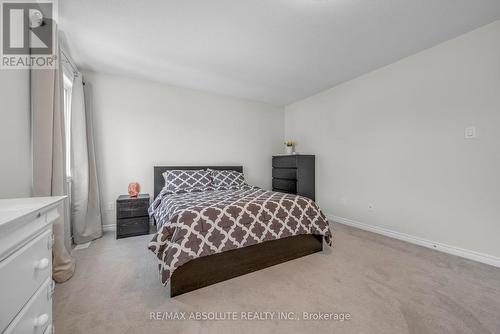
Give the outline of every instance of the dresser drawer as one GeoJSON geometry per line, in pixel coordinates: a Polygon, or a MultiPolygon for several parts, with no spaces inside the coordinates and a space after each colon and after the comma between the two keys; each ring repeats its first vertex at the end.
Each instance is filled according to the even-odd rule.
{"type": "Polygon", "coordinates": [[[23,308],[5,331],[3,334],[43,334],[51,332],[52,320],[52,279],[48,278],[23,308]]]}
{"type": "Polygon", "coordinates": [[[273,178],[285,179],[292,180],[296,180],[297,178],[297,169],[293,168],[273,168],[272,170],[272,174],[273,178]]]}
{"type": "Polygon", "coordinates": [[[283,168],[293,168],[297,167],[296,161],[296,157],[294,156],[276,156],[272,158],[272,167],[283,168]]]}
{"type": "Polygon", "coordinates": [[[273,179],[272,184],[273,188],[276,189],[282,190],[288,192],[296,192],[296,181],[292,180],[273,179]]]}
{"type": "Polygon", "coordinates": [[[52,271],[52,229],[50,228],[44,232],[5,259],[0,264],[0,331],[4,330],[10,322],[22,308],[27,301],[51,275],[52,271]]]}
{"type": "Polygon", "coordinates": [[[280,189],[273,188],[272,191],[276,192],[285,193],[292,194],[296,194],[296,192],[289,191],[280,189]]]}
{"type": "Polygon", "coordinates": [[[117,219],[135,217],[148,216],[148,212],[149,200],[133,200],[129,201],[117,201],[117,219]]]}
{"type": "Polygon", "coordinates": [[[150,226],[149,225],[149,217],[140,217],[136,218],[118,219],[117,222],[117,238],[119,238],[131,236],[148,234],[150,226]]]}

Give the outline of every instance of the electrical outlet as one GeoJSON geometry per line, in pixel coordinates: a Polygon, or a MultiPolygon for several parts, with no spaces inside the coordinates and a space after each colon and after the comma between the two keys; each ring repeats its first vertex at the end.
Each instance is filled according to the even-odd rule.
{"type": "Polygon", "coordinates": [[[476,127],[474,126],[470,126],[465,128],[465,139],[471,139],[476,138],[476,127]]]}
{"type": "Polygon", "coordinates": [[[374,209],[374,205],[372,204],[368,204],[368,206],[369,210],[373,210],[374,209]]]}
{"type": "Polygon", "coordinates": [[[106,208],[107,211],[113,211],[114,209],[114,202],[108,202],[106,208]]]}

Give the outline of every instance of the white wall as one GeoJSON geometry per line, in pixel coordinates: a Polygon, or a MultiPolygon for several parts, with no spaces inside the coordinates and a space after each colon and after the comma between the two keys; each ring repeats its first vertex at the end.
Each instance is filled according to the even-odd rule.
{"type": "Polygon", "coordinates": [[[128,182],[136,181],[141,184],[143,192],[153,195],[153,165],[243,165],[246,179],[248,183],[270,189],[271,179],[271,155],[281,151],[284,132],[284,113],[282,108],[235,98],[222,96],[169,86],[152,82],[94,73],[85,73],[86,88],[91,91],[94,122],[98,169],[101,188],[102,206],[106,224],[115,224],[115,212],[108,209],[108,204],[114,202],[118,195],[127,193],[128,182]]]}
{"type": "Polygon", "coordinates": [[[32,175],[31,170],[30,117],[29,74],[28,70],[0,70],[0,180],[0,198],[25,197],[29,197],[31,192],[32,175]]]}
{"type": "Polygon", "coordinates": [[[324,212],[375,226],[499,257],[500,254],[500,20],[489,25],[383,68],[286,107],[285,112],[285,137],[299,142],[298,151],[317,154],[317,199],[324,212]],[[464,140],[464,128],[472,125],[477,127],[477,139],[464,140]]]}

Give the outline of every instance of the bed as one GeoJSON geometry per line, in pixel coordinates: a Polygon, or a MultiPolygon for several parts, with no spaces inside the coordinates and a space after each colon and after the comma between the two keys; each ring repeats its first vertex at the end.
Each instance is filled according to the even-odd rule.
{"type": "Polygon", "coordinates": [[[321,251],[323,247],[323,239],[330,246],[332,236],[326,218],[313,201],[299,196],[268,191],[247,185],[234,189],[215,190],[187,193],[172,193],[164,190],[165,181],[162,173],[168,171],[187,170],[194,171],[198,170],[229,171],[243,172],[243,166],[154,166],[154,201],[150,208],[150,212],[157,226],[157,230],[148,247],[158,258],[161,282],[165,285],[170,284],[170,297],[175,296],[258,270],[321,251]]]}

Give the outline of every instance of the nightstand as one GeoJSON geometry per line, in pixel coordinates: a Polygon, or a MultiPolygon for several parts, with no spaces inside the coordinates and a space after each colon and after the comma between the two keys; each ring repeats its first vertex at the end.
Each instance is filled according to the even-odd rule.
{"type": "Polygon", "coordinates": [[[123,195],[119,196],[116,202],[116,215],[117,219],[116,226],[116,239],[147,234],[148,235],[150,226],[149,221],[148,209],[150,201],[150,197],[149,194],[141,194],[134,198],[127,195],[123,195]]]}

